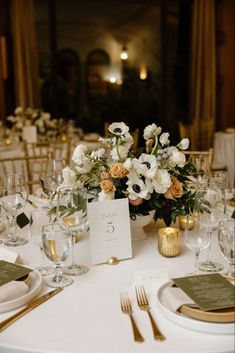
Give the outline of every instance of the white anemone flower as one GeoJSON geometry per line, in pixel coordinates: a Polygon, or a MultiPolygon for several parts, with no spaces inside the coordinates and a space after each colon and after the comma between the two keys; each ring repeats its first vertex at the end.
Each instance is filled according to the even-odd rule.
{"type": "Polygon", "coordinates": [[[129,127],[123,122],[119,122],[121,123],[112,123],[108,128],[109,132],[113,134],[118,135],[120,136],[125,134],[129,132],[129,127]]]}
{"type": "Polygon", "coordinates": [[[135,164],[134,164],[136,169],[138,173],[150,179],[154,177],[158,168],[159,164],[155,156],[143,153],[141,155],[135,164]]]}
{"type": "Polygon", "coordinates": [[[162,128],[160,127],[156,127],[158,126],[154,123],[151,123],[153,124],[147,126],[144,130],[144,134],[143,136],[145,140],[147,140],[155,137],[155,136],[160,134],[162,130],[162,128]]]}
{"type": "Polygon", "coordinates": [[[129,194],[129,198],[132,200],[136,200],[137,198],[141,198],[147,200],[150,198],[150,191],[149,189],[142,179],[140,179],[136,173],[133,172],[128,174],[128,179],[127,183],[128,187],[127,190],[129,194]]]}
{"type": "Polygon", "coordinates": [[[152,184],[154,188],[154,189],[157,193],[164,194],[168,190],[171,185],[171,179],[170,175],[167,170],[163,169],[158,169],[155,176],[152,180],[152,184]]]}

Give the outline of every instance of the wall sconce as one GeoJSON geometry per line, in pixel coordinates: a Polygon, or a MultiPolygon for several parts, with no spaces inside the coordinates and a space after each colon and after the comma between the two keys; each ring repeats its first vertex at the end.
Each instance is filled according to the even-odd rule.
{"type": "Polygon", "coordinates": [[[128,59],[128,54],[127,47],[125,46],[123,46],[122,51],[120,55],[121,60],[125,61],[126,60],[128,59]]]}

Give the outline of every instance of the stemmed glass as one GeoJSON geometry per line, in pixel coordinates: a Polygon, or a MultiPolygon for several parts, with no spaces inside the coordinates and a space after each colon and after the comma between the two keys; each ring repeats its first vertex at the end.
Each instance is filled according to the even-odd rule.
{"type": "Polygon", "coordinates": [[[5,177],[1,182],[0,193],[1,200],[0,201],[2,207],[12,218],[13,228],[11,236],[4,243],[5,245],[10,246],[18,246],[26,244],[28,240],[18,234],[17,223],[17,217],[22,211],[27,202],[28,197],[28,193],[24,177],[25,176],[16,174],[10,175],[5,177]]]}
{"type": "Polygon", "coordinates": [[[45,172],[41,174],[40,175],[40,180],[43,192],[46,194],[50,201],[49,209],[50,207],[51,209],[52,205],[54,196],[55,196],[58,189],[63,180],[62,175],[62,169],[66,167],[66,163],[64,159],[50,159],[47,163],[45,172]]]}
{"type": "Polygon", "coordinates": [[[36,268],[37,271],[43,276],[49,275],[53,273],[55,271],[54,266],[48,265],[44,265],[44,260],[45,254],[43,250],[42,237],[42,226],[49,224],[50,220],[50,217],[48,213],[48,210],[42,209],[35,209],[31,211],[30,216],[30,237],[33,243],[37,246],[38,246],[41,252],[41,265],[36,268]]]}
{"type": "Polygon", "coordinates": [[[187,216],[184,233],[184,241],[186,245],[190,250],[194,251],[195,257],[195,259],[194,272],[187,275],[195,275],[199,273],[198,268],[198,260],[201,250],[202,250],[206,249],[209,245],[209,235],[207,231],[206,230],[206,226],[202,218],[203,214],[200,214],[195,212],[187,216]]]}
{"type": "Polygon", "coordinates": [[[194,177],[198,180],[199,184],[205,185],[208,181],[210,168],[209,165],[209,161],[208,156],[200,155],[193,155],[190,157],[190,161],[194,166],[196,170],[195,171],[193,174],[194,177]]]}
{"type": "Polygon", "coordinates": [[[207,260],[199,263],[199,267],[200,271],[207,272],[219,272],[223,270],[223,265],[220,263],[211,260],[211,254],[212,236],[212,232],[216,230],[218,226],[219,221],[225,217],[224,212],[224,198],[222,194],[220,189],[214,184],[210,184],[205,194],[205,199],[210,203],[209,209],[210,213],[204,213],[202,216],[202,220],[205,224],[206,230],[208,232],[210,241],[207,252],[207,260]]]}
{"type": "Polygon", "coordinates": [[[218,243],[221,251],[224,257],[227,261],[229,265],[228,271],[224,274],[235,278],[235,220],[233,219],[226,219],[219,222],[218,231],[218,243]]]}
{"type": "Polygon", "coordinates": [[[67,186],[59,189],[58,195],[57,212],[57,220],[62,226],[66,228],[71,232],[72,236],[73,245],[72,250],[72,264],[64,269],[64,273],[69,275],[76,276],[84,274],[88,272],[88,267],[86,266],[75,263],[75,247],[77,236],[82,232],[86,230],[88,226],[87,213],[87,198],[86,191],[82,188],[75,187],[71,186],[71,187],[67,186]]]}
{"type": "Polygon", "coordinates": [[[67,259],[71,248],[72,242],[72,238],[70,232],[66,229],[62,228],[60,224],[56,223],[45,225],[42,228],[42,242],[44,251],[49,260],[55,264],[55,269],[56,269],[55,273],[52,277],[48,277],[46,280],[47,285],[51,287],[64,287],[69,285],[73,283],[72,279],[64,275],[62,270],[63,266],[63,262],[67,259]]]}

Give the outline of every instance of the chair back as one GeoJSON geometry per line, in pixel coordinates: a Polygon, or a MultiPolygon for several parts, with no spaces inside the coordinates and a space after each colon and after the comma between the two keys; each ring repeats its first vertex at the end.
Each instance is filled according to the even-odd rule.
{"type": "Polygon", "coordinates": [[[212,168],[213,154],[213,148],[208,149],[210,150],[204,151],[184,151],[184,153],[186,156],[187,162],[190,162],[195,165],[196,169],[199,170],[203,164],[207,164],[209,169],[208,171],[209,173],[212,168]]]}
{"type": "Polygon", "coordinates": [[[27,157],[44,156],[42,155],[49,157],[47,158],[59,159],[63,159],[68,163],[70,162],[71,152],[71,144],[70,140],[65,140],[67,141],[51,141],[32,143],[25,143],[24,147],[25,149],[25,154],[27,157]]]}
{"type": "Polygon", "coordinates": [[[24,157],[6,158],[0,159],[0,176],[4,176],[14,174],[19,174],[24,175],[30,193],[34,192],[34,186],[40,187],[40,177],[39,179],[40,174],[44,172],[45,170],[48,159],[48,157],[44,155],[40,156],[30,156],[24,157]]]}

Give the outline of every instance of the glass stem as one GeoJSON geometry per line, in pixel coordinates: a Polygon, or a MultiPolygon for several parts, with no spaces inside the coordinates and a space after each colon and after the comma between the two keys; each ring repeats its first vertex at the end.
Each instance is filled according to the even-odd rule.
{"type": "Polygon", "coordinates": [[[195,262],[194,273],[197,274],[198,272],[198,261],[200,252],[195,252],[195,262]]]}
{"type": "Polygon", "coordinates": [[[210,228],[208,233],[209,235],[209,243],[207,251],[207,258],[206,263],[210,263],[211,255],[211,238],[212,232],[210,228]]]}
{"type": "Polygon", "coordinates": [[[13,241],[16,240],[17,240],[17,227],[16,216],[12,216],[13,228],[13,233],[14,231],[12,239],[13,241]]]}
{"type": "Polygon", "coordinates": [[[76,234],[72,233],[72,262],[71,267],[73,268],[75,265],[75,250],[76,238],[76,234]]]}
{"type": "Polygon", "coordinates": [[[62,282],[63,273],[62,270],[62,264],[58,264],[57,262],[55,270],[55,274],[53,278],[53,282],[59,283],[62,282]]]}

